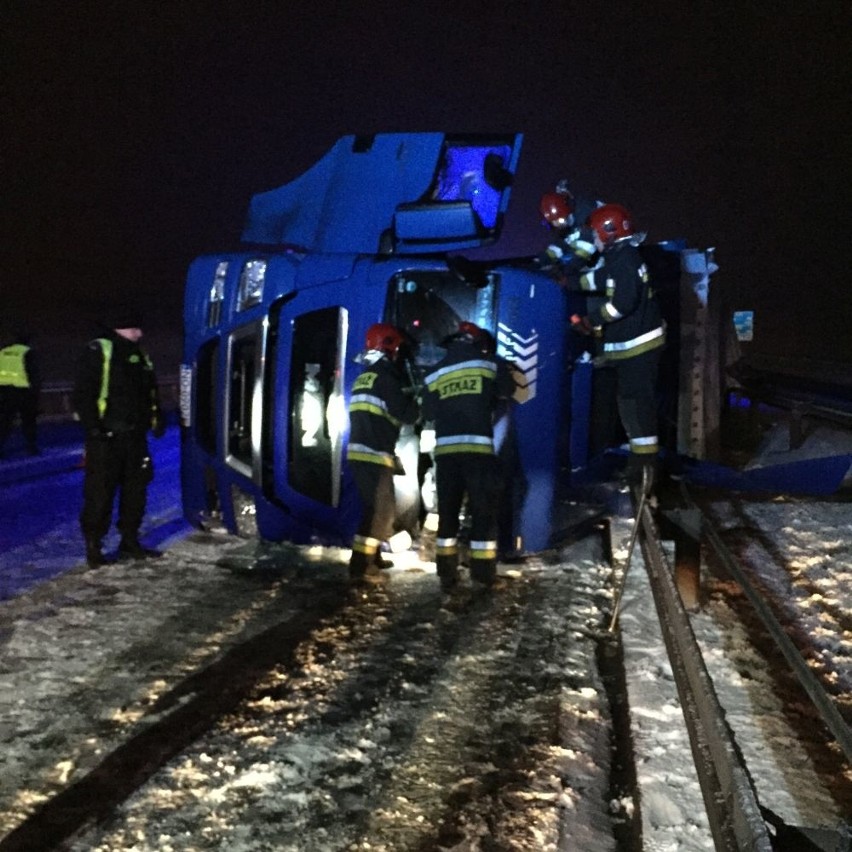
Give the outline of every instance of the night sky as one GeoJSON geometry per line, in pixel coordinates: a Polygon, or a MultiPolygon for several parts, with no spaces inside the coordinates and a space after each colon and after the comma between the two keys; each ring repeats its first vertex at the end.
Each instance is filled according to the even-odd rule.
{"type": "MultiPolygon", "coordinates": [[[[342,134],[399,131],[524,132],[525,140],[501,254],[533,254],[547,241],[536,210],[539,196],[565,175],[578,193],[626,204],[651,241],[683,237],[695,248],[715,247],[721,270],[716,279],[731,309],[755,309],[755,352],[852,361],[852,240],[848,232],[850,205],[852,5],[848,0],[780,3],[533,3],[457,2],[265,3],[6,2],[0,12],[3,111],[1,325],[25,322],[45,346],[81,347],[105,302],[131,297],[147,307],[149,343],[164,373],[177,370],[184,274],[194,255],[236,245],[251,194],[289,182],[328,150],[342,134]]],[[[67,354],[47,358],[48,378],[65,379],[67,354]]]]}

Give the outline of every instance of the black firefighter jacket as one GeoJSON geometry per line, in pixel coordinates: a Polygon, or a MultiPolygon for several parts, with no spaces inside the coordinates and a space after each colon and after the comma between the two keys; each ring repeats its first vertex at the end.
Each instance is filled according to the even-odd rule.
{"type": "Polygon", "coordinates": [[[424,418],[435,423],[435,457],[452,453],[476,453],[493,455],[493,417],[499,400],[510,398],[517,387],[509,364],[483,352],[473,343],[457,341],[451,343],[444,358],[425,379],[424,418]]]}
{"type": "Polygon", "coordinates": [[[589,312],[591,326],[602,327],[604,356],[609,360],[628,358],[662,346],[665,342],[665,329],[647,267],[637,247],[626,239],[617,243],[603,254],[603,265],[594,272],[595,290],[606,298],[604,303],[589,312]]]}
{"type": "Polygon", "coordinates": [[[374,363],[366,365],[354,383],[349,407],[350,423],[350,434],[346,457],[350,461],[370,462],[391,468],[395,467],[395,448],[402,424],[414,424],[418,415],[418,406],[413,394],[405,392],[400,372],[387,358],[382,357],[374,363]]]}

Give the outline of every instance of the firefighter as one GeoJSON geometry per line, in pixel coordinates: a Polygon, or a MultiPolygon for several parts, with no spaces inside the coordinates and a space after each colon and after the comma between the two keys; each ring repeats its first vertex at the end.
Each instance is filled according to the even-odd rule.
{"type": "Polygon", "coordinates": [[[442,590],[450,593],[458,584],[460,514],[466,497],[471,523],[469,549],[471,580],[490,588],[496,577],[499,514],[502,472],[494,447],[493,422],[499,400],[512,398],[517,387],[508,363],[496,359],[494,339],[488,332],[469,322],[460,322],[457,333],[445,341],[446,354],[425,379],[424,418],[434,425],[435,441],[434,450],[438,512],[438,526],[436,544],[436,567],[442,590]]]}
{"type": "Polygon", "coordinates": [[[593,288],[593,277],[591,272],[601,261],[594,243],[594,234],[585,223],[581,226],[576,225],[578,208],[587,206],[578,203],[568,187],[567,180],[560,180],[554,190],[542,195],[539,206],[543,221],[551,231],[553,239],[543,252],[536,259],[536,265],[541,269],[550,273],[560,285],[574,291],[587,291],[593,288]]]}
{"type": "Polygon", "coordinates": [[[148,431],[161,438],[165,431],[165,424],[159,402],[158,388],[152,361],[138,344],[143,335],[140,321],[134,313],[118,314],[111,322],[103,324],[103,334],[89,343],[80,358],[74,390],[74,408],[85,433],[85,469],[80,524],[85,539],[87,564],[93,568],[108,562],[102,551],[102,540],[110,528],[115,497],[119,494],[117,526],[121,536],[118,552],[119,559],[158,558],[162,553],[145,547],[139,542],[139,532],[145,512],[147,489],[154,475],[147,440],[148,431]]]}
{"type": "Polygon", "coordinates": [[[349,568],[350,578],[357,582],[387,565],[381,556],[380,547],[392,534],[396,508],[393,476],[401,464],[395,453],[401,426],[414,424],[418,418],[419,407],[406,370],[406,363],[411,354],[410,342],[398,328],[386,323],[376,323],[368,329],[365,340],[365,350],[359,359],[364,366],[354,383],[349,407],[350,435],[347,450],[347,460],[361,498],[363,514],[353,542],[349,568]]]}
{"type": "MultiPolygon", "coordinates": [[[[602,206],[604,202],[598,201],[593,205],[577,201],[569,189],[567,181],[563,179],[556,186],[555,190],[544,194],[540,201],[540,210],[543,220],[554,234],[554,239],[537,259],[536,266],[550,274],[565,291],[571,316],[576,319],[601,307],[606,301],[605,295],[597,291],[595,272],[604,261],[595,244],[594,232],[588,223],[588,217],[595,208],[602,206]]],[[[602,452],[620,432],[619,418],[615,409],[616,379],[613,370],[608,367],[602,351],[602,340],[581,323],[572,322],[571,328],[575,335],[570,338],[571,362],[581,358],[590,358],[594,366],[591,419],[590,450],[593,455],[602,452]]]]}
{"type": "Polygon", "coordinates": [[[21,331],[15,338],[15,342],[0,350],[0,458],[2,458],[5,443],[11,432],[16,415],[19,419],[28,454],[34,457],[40,453],[37,440],[37,422],[41,377],[37,356],[31,345],[31,335],[21,331]]]}
{"type": "Polygon", "coordinates": [[[658,457],[658,434],[656,392],[660,356],[666,339],[665,328],[647,267],[638,249],[645,234],[637,234],[630,213],[620,204],[606,204],[592,211],[588,222],[594,233],[595,246],[601,254],[602,264],[595,271],[595,289],[605,295],[605,301],[586,316],[572,316],[572,323],[585,332],[601,329],[603,344],[603,356],[614,369],[616,380],[616,397],[618,412],[629,442],[628,479],[635,486],[644,482],[648,491],[653,487],[658,457]]]}

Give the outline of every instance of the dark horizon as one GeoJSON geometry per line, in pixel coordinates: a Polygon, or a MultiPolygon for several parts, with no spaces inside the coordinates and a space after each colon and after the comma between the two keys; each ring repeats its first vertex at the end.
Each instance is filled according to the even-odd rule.
{"type": "Polygon", "coordinates": [[[628,205],[650,241],[681,238],[696,248],[714,247],[720,270],[715,280],[731,310],[755,310],[755,350],[770,355],[852,362],[852,289],[848,284],[852,244],[841,228],[849,205],[849,150],[848,45],[852,6],[826,1],[817,11],[783,3],[770,14],[753,9],[666,3],[637,14],[596,16],[578,4],[522,15],[481,2],[399,10],[379,1],[332,14],[300,1],[272,13],[206,3],[144,9],[93,3],[83,15],[78,7],[41,8],[19,2],[3,10],[8,164],[4,177],[3,324],[26,323],[45,341],[82,346],[105,302],[130,299],[151,305],[148,337],[168,363],[179,357],[184,277],[193,256],[237,245],[250,196],[292,180],[325,153],[342,134],[390,131],[523,132],[525,140],[508,216],[503,256],[536,253],[547,240],[538,218],[537,199],[561,177],[568,177],[577,193],[628,205]]]}

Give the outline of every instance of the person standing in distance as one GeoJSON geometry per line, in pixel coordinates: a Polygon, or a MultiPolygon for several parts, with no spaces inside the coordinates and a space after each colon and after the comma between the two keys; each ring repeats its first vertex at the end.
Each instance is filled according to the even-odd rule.
{"type": "Polygon", "coordinates": [[[405,360],[408,355],[405,335],[394,326],[386,323],[376,323],[368,329],[365,339],[365,350],[359,358],[364,367],[354,383],[349,405],[350,433],[347,451],[347,461],[361,499],[363,514],[353,541],[349,569],[350,578],[357,582],[377,568],[384,567],[379,548],[392,535],[396,509],[394,483],[393,479],[397,462],[395,450],[402,424],[415,424],[420,410],[405,371],[405,360]]]}
{"type": "Polygon", "coordinates": [[[442,591],[451,592],[458,583],[458,536],[462,506],[466,497],[471,520],[469,549],[471,579],[488,587],[492,586],[496,577],[499,507],[501,496],[501,470],[494,446],[493,424],[498,401],[513,397],[517,385],[508,363],[496,359],[493,335],[474,324],[464,321],[459,324],[458,331],[446,341],[447,354],[425,378],[424,419],[434,424],[435,443],[434,450],[438,512],[438,526],[436,542],[436,567],[442,591]]]}
{"type": "Polygon", "coordinates": [[[646,265],[638,248],[645,236],[636,232],[630,213],[620,204],[606,204],[591,212],[588,222],[595,234],[595,244],[604,262],[595,272],[595,290],[606,294],[606,300],[586,317],[572,316],[572,323],[588,330],[601,329],[603,339],[603,358],[615,369],[617,409],[629,442],[628,481],[635,485],[643,484],[648,492],[653,488],[659,450],[656,395],[660,356],[666,340],[665,327],[646,265]]]}
{"type": "Polygon", "coordinates": [[[29,456],[40,455],[37,439],[37,422],[39,399],[41,387],[41,374],[36,354],[31,344],[31,335],[25,332],[19,332],[16,336],[12,344],[0,349],[0,458],[2,458],[4,445],[11,432],[15,416],[19,416],[21,429],[29,456]]]}
{"type": "Polygon", "coordinates": [[[73,396],[75,410],[85,433],[85,469],[80,524],[85,539],[87,564],[92,568],[105,564],[102,542],[110,527],[115,497],[119,495],[117,527],[121,535],[118,553],[120,559],[156,558],[163,555],[158,551],[144,547],[139,540],[139,531],[144,517],[148,487],[153,478],[153,468],[147,441],[148,431],[161,438],[165,431],[155,373],[151,360],[138,344],[142,337],[141,322],[136,313],[118,314],[111,322],[103,324],[103,334],[89,343],[80,358],[73,396]]]}

